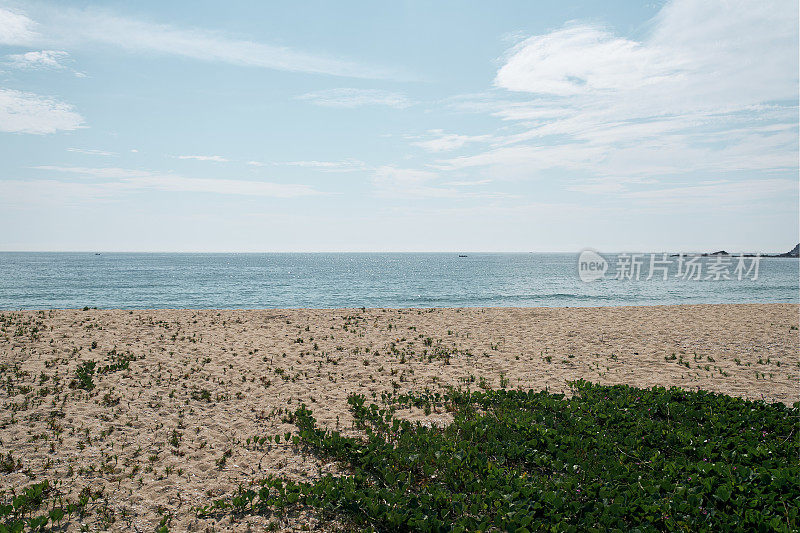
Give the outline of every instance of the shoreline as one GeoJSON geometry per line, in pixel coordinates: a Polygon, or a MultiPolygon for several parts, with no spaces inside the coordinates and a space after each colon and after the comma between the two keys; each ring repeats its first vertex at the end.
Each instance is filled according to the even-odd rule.
{"type": "Polygon", "coordinates": [[[0,309],[0,313],[29,313],[53,311],[60,312],[111,311],[174,312],[218,311],[223,312],[237,311],[250,312],[279,311],[329,311],[329,312],[398,310],[407,311],[451,311],[473,309],[496,310],[573,309],[646,308],[672,308],[710,306],[752,306],[791,305],[800,306],[800,301],[772,301],[770,302],[698,303],[661,304],[628,304],[556,306],[472,306],[450,307],[283,307],[196,307],[167,307],[161,308],[141,307],[124,307],[102,308],[98,307],[38,308],[0,309]]]}

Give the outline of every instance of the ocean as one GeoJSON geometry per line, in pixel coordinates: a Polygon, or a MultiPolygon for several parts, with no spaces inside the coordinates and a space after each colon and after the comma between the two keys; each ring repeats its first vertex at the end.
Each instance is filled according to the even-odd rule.
{"type": "MultiPolygon", "coordinates": [[[[0,252],[0,310],[98,307],[102,309],[183,308],[247,309],[251,308],[466,307],[560,307],[726,303],[798,303],[798,259],[783,258],[760,258],[757,271],[736,270],[738,259],[733,257],[718,260],[726,268],[710,266],[714,258],[699,258],[705,269],[686,278],[686,265],[679,265],[676,257],[657,256],[665,270],[656,270],[649,280],[651,255],[639,257],[639,268],[631,268],[626,256],[603,254],[602,258],[608,262],[608,272],[598,280],[584,283],[579,275],[578,253],[469,253],[464,257],[454,253],[62,253],[0,252]]],[[[752,259],[744,258],[744,266],[751,267],[752,259]]]]}

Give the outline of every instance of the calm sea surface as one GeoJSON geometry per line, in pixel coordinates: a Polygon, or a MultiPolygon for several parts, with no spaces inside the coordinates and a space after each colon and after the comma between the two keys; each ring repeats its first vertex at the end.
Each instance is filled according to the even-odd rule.
{"type": "Polygon", "coordinates": [[[741,303],[798,302],[798,259],[762,259],[757,280],[736,280],[734,258],[730,267],[730,280],[688,280],[677,277],[677,263],[669,266],[669,279],[664,282],[660,271],[648,282],[649,256],[645,256],[639,281],[614,279],[617,256],[604,254],[610,265],[607,276],[587,284],[578,277],[577,254],[507,253],[471,253],[465,258],[453,253],[208,254],[76,253],[0,253],[0,310],[91,307],[108,308],[298,308],[518,306],[600,306],[713,303],[741,303]]]}

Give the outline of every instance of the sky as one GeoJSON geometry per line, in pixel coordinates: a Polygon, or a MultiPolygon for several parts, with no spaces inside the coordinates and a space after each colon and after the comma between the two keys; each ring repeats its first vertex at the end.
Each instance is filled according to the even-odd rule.
{"type": "Polygon", "coordinates": [[[0,2],[0,251],[187,251],[210,252],[331,251],[576,251],[588,247],[604,251],[787,251],[800,241],[798,174],[798,5],[796,1],[738,0],[472,2],[449,1],[165,2],[0,2]]]}

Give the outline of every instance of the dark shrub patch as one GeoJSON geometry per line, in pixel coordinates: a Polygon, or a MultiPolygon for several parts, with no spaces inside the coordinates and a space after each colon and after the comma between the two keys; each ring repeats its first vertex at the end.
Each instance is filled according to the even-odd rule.
{"type": "Polygon", "coordinates": [[[76,373],[75,377],[70,384],[70,387],[83,389],[89,391],[93,390],[95,386],[93,379],[97,364],[95,361],[85,361],[76,369],[76,373]]]}
{"type": "Polygon", "coordinates": [[[293,445],[339,462],[349,475],[327,475],[312,483],[299,483],[269,477],[241,489],[234,495],[198,510],[201,516],[226,512],[268,514],[305,505],[360,528],[388,531],[473,531],[477,530],[530,531],[797,531],[799,524],[800,474],[797,426],[799,408],[745,400],[708,392],[658,388],[644,390],[623,386],[601,386],[579,381],[571,398],[545,392],[495,391],[476,393],[453,391],[445,395],[422,394],[394,398],[387,409],[365,404],[364,396],[351,396],[350,405],[364,438],[353,438],[318,428],[311,412],[303,406],[294,413],[298,431],[293,445]],[[455,420],[445,428],[431,428],[395,418],[392,408],[413,405],[451,411],[455,420]]]}
{"type": "Polygon", "coordinates": [[[0,533],[30,531],[41,531],[64,530],[66,525],[73,516],[82,517],[88,504],[103,496],[101,492],[92,492],[88,487],[81,491],[79,499],[73,503],[66,499],[50,482],[46,480],[41,482],[30,485],[19,492],[12,491],[8,494],[4,491],[0,500],[0,533]]]}

